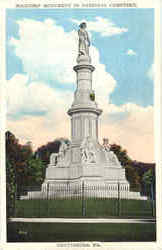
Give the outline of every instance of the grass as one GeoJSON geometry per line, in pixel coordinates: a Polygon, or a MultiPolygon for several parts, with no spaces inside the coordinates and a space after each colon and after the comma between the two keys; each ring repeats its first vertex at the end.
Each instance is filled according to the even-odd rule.
{"type": "Polygon", "coordinates": [[[120,224],[116,223],[102,224],[99,223],[95,224],[89,224],[57,223],[8,223],[8,242],[56,242],[79,241],[95,241],[106,242],[121,241],[125,242],[138,241],[156,241],[156,228],[155,224],[120,224]]]}
{"type": "MultiPolygon", "coordinates": [[[[16,206],[15,217],[23,217],[27,218],[38,217],[69,217],[73,218],[78,217],[83,217],[82,211],[83,209],[83,204],[82,200],[73,199],[69,200],[57,199],[59,200],[16,200],[16,206]]],[[[84,201],[85,213],[85,217],[93,218],[94,217],[112,217],[116,216],[125,217],[152,217],[152,208],[151,201],[147,200],[148,201],[138,200],[120,200],[120,202],[116,199],[88,199],[84,201]]]]}

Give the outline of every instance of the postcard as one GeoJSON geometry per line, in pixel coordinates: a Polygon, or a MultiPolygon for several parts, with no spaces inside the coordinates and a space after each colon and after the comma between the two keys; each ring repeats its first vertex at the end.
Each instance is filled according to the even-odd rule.
{"type": "Polygon", "coordinates": [[[160,2],[132,1],[83,1],[79,3],[75,1],[16,1],[2,3],[1,12],[1,24],[2,38],[1,51],[2,57],[1,80],[1,111],[2,125],[1,148],[2,159],[1,190],[2,199],[1,208],[1,218],[5,225],[1,230],[1,244],[4,249],[27,249],[29,246],[34,249],[51,249],[63,247],[105,247],[118,249],[118,247],[130,248],[161,247],[160,233],[162,227],[160,223],[161,213],[161,139],[161,118],[160,54],[161,50],[160,45],[160,2]]]}

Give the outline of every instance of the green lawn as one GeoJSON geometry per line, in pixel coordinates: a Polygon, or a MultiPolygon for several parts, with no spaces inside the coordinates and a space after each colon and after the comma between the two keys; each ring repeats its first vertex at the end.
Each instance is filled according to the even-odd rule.
{"type": "Polygon", "coordinates": [[[156,241],[156,224],[120,224],[116,223],[102,224],[98,223],[94,224],[90,224],[56,223],[8,223],[8,242],[45,242],[82,241],[99,241],[103,242],[124,241],[156,241]]]}
{"type": "MultiPolygon", "coordinates": [[[[82,210],[83,212],[83,204],[82,200],[77,199],[65,200],[59,199],[57,200],[20,200],[16,201],[16,206],[15,217],[61,217],[83,217],[82,210]]],[[[116,199],[88,199],[84,202],[85,212],[85,217],[110,217],[114,216],[127,217],[152,217],[152,210],[151,201],[147,200],[148,201],[138,200],[120,200],[120,202],[116,199]]]]}

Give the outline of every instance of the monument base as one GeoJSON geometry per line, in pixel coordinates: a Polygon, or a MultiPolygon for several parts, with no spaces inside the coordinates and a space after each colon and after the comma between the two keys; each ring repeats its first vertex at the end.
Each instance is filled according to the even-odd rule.
{"type": "Polygon", "coordinates": [[[125,169],[121,165],[115,154],[109,149],[108,145],[101,146],[97,141],[90,137],[88,137],[79,143],[74,143],[70,145],[66,145],[65,142],[62,142],[58,153],[52,153],[50,157],[50,163],[47,168],[46,171],[45,181],[42,185],[41,191],[37,192],[28,192],[28,196],[22,196],[21,199],[49,199],[62,198],[66,199],[86,197],[89,198],[108,198],[131,199],[137,199],[142,200],[148,198],[141,196],[139,192],[130,192],[130,185],[126,178],[125,173],[125,169]]]}
{"type": "Polygon", "coordinates": [[[52,166],[50,164],[46,170],[46,177],[44,183],[42,184],[41,191],[28,192],[28,196],[21,196],[21,199],[81,199],[82,197],[87,198],[111,198],[128,199],[145,200],[148,198],[140,195],[140,192],[131,192],[129,183],[125,177],[125,169],[116,167],[101,166],[94,164],[88,164],[84,165],[81,164],[77,166],[62,167],[52,166]]]}

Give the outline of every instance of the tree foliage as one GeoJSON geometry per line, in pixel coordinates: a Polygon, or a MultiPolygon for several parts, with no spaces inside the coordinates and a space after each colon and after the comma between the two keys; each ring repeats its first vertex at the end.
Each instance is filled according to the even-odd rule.
{"type": "Polygon", "coordinates": [[[42,159],[36,158],[33,156],[34,157],[30,157],[27,161],[28,166],[27,173],[28,179],[28,183],[30,183],[30,185],[39,185],[43,182],[44,178],[45,166],[41,160],[42,159]]]}
{"type": "Polygon", "coordinates": [[[15,178],[17,186],[18,193],[22,186],[26,186],[33,185],[33,184],[37,185],[43,182],[44,170],[44,165],[41,160],[42,159],[37,159],[34,154],[30,145],[21,145],[18,140],[15,136],[15,135],[8,131],[6,133],[6,155],[8,160],[7,171],[7,175],[8,183],[12,184],[11,183],[10,173],[8,171],[8,166],[10,166],[11,165],[13,170],[15,174],[15,178]]]}
{"type": "Polygon", "coordinates": [[[33,153],[31,147],[28,145],[23,145],[19,144],[18,140],[15,136],[15,135],[8,131],[6,133],[6,152],[7,158],[10,163],[13,167],[15,172],[16,180],[18,186],[27,184],[27,175],[28,161],[29,157],[31,157],[33,153]]]}
{"type": "Polygon", "coordinates": [[[145,183],[144,183],[147,178],[148,175],[152,174],[153,179],[148,179],[152,181],[154,178],[155,180],[155,164],[145,163],[134,161],[129,157],[126,150],[121,147],[121,146],[116,144],[112,144],[110,148],[117,156],[121,164],[125,169],[126,175],[127,180],[131,183],[130,184],[131,187],[135,186],[140,190],[142,190],[145,183]],[[149,171],[148,173],[146,172],[149,171]]]}
{"type": "Polygon", "coordinates": [[[123,150],[121,146],[116,144],[112,144],[111,146],[110,144],[110,150],[114,152],[117,156],[119,161],[120,161],[121,165],[124,166],[130,165],[132,161],[131,160],[128,155],[126,150],[124,148],[123,150]]]}
{"type": "Polygon", "coordinates": [[[14,214],[15,201],[16,189],[16,184],[15,171],[13,167],[9,161],[10,160],[6,159],[6,205],[8,213],[7,212],[8,217],[14,214]]]}
{"type": "Polygon", "coordinates": [[[110,148],[111,150],[112,151],[117,155],[118,159],[123,167],[125,168],[126,177],[128,181],[129,181],[132,186],[135,185],[140,186],[139,177],[137,171],[133,168],[132,163],[132,161],[128,155],[126,150],[121,147],[120,145],[112,144],[110,148]]]}
{"type": "Polygon", "coordinates": [[[145,172],[143,176],[143,180],[146,184],[150,185],[151,183],[155,183],[155,169],[151,169],[151,168],[145,172]]]}
{"type": "Polygon", "coordinates": [[[155,197],[155,168],[152,168],[148,169],[143,175],[143,179],[142,177],[147,193],[146,191],[147,195],[149,195],[153,200],[155,197]]]}

